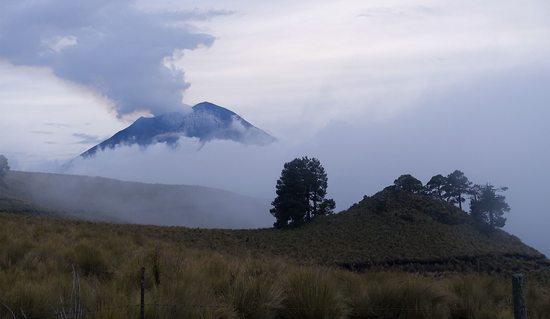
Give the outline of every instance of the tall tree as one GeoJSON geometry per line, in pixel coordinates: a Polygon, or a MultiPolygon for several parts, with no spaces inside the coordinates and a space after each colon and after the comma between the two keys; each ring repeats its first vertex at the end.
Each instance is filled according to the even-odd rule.
{"type": "Polygon", "coordinates": [[[320,209],[319,205],[323,202],[323,200],[326,195],[326,190],[328,186],[328,179],[326,173],[319,160],[315,158],[308,158],[306,157],[302,159],[305,163],[306,169],[304,173],[306,188],[306,193],[308,204],[308,210],[306,215],[306,219],[309,220],[314,216],[319,214],[320,209]]]}
{"type": "Polygon", "coordinates": [[[482,186],[477,185],[478,192],[475,197],[472,197],[470,208],[472,217],[479,223],[487,226],[491,229],[500,228],[505,225],[506,219],[503,214],[510,211],[510,206],[506,203],[504,195],[496,194],[507,190],[507,187],[497,188],[490,184],[487,184],[482,186]]]}
{"type": "Polygon", "coordinates": [[[423,186],[422,182],[411,175],[409,174],[405,174],[397,178],[394,182],[396,189],[402,190],[414,193],[419,193],[423,191],[423,186]]]}
{"type": "Polygon", "coordinates": [[[0,155],[0,178],[3,178],[7,173],[10,169],[7,158],[3,155],[0,155]]]}
{"type": "Polygon", "coordinates": [[[462,196],[468,193],[472,184],[464,174],[464,173],[458,170],[456,170],[450,174],[446,178],[447,182],[444,188],[446,200],[454,204],[458,204],[460,209],[462,209],[462,204],[466,199],[462,196]]]}
{"type": "Polygon", "coordinates": [[[304,157],[295,159],[290,162],[284,164],[281,176],[277,182],[276,189],[277,196],[272,203],[273,208],[269,211],[276,219],[275,228],[281,228],[289,225],[296,226],[312,219],[313,217],[332,213],[336,203],[331,199],[325,199],[328,182],[327,175],[319,160],[315,158],[304,157]]]}
{"type": "Polygon", "coordinates": [[[280,228],[287,226],[290,222],[291,225],[299,225],[303,223],[305,218],[305,213],[309,208],[305,199],[306,193],[304,175],[305,168],[303,160],[298,158],[286,163],[285,163],[279,179],[276,185],[276,192],[277,196],[272,203],[273,208],[269,211],[276,218],[275,227],[280,228]]]}
{"type": "Polygon", "coordinates": [[[425,187],[425,190],[427,194],[435,198],[442,200],[444,200],[445,188],[447,184],[447,178],[444,176],[440,174],[433,176],[428,182],[425,187]]]}

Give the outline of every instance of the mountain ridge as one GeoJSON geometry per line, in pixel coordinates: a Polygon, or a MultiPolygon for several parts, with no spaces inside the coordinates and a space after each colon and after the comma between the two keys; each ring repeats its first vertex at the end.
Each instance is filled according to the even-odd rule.
{"type": "Polygon", "coordinates": [[[115,148],[124,145],[138,145],[143,148],[156,143],[165,143],[169,145],[176,145],[180,137],[197,138],[202,144],[214,140],[229,140],[248,145],[266,145],[276,141],[275,137],[256,127],[234,112],[226,108],[205,101],[197,104],[187,112],[174,112],[162,114],[154,117],[141,117],[129,126],[118,132],[108,139],[80,154],[81,158],[91,158],[99,151],[115,148]]]}

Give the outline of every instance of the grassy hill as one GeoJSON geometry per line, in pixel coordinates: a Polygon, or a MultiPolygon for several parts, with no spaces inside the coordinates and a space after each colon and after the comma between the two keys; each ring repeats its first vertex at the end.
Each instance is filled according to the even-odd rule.
{"type": "MultiPolygon", "coordinates": [[[[35,203],[13,198],[5,199],[6,206],[0,210],[0,303],[0,317],[11,317],[12,310],[17,318],[58,318],[77,304],[82,305],[85,318],[136,318],[139,299],[139,269],[145,266],[147,295],[146,318],[392,318],[416,319],[512,318],[509,274],[521,271],[527,275],[529,319],[547,318],[550,311],[550,263],[545,256],[504,231],[484,232],[479,230],[468,215],[452,205],[421,195],[387,189],[363,200],[341,213],[316,219],[303,227],[283,230],[269,229],[230,230],[151,226],[84,221],[31,214],[12,214],[10,207],[20,211],[36,209],[35,203]]],[[[12,185],[2,194],[11,196],[17,188],[12,185]]]]}
{"type": "MultiPolygon", "coordinates": [[[[259,230],[251,231],[210,230],[88,222],[47,217],[0,213],[0,302],[0,317],[14,318],[62,318],[61,314],[71,313],[77,303],[83,310],[83,318],[130,318],[138,316],[140,268],[146,268],[146,318],[344,318],[461,319],[465,318],[512,319],[510,279],[505,273],[467,272],[448,269],[442,273],[396,271],[394,265],[386,264],[384,269],[370,269],[365,272],[351,272],[335,265],[344,261],[355,253],[366,256],[370,245],[360,249],[345,242],[342,234],[335,240],[321,241],[318,236],[330,234],[319,229],[328,228],[325,220],[311,225],[292,236],[292,231],[259,230]],[[336,260],[324,260],[336,250],[341,251],[336,260]],[[307,243],[289,240],[311,238],[307,243]],[[330,252],[317,257],[324,248],[330,252]],[[274,242],[289,237],[286,241],[274,242]]],[[[527,271],[527,299],[530,319],[546,319],[550,309],[550,283],[544,280],[543,269],[527,271]]],[[[509,250],[516,245],[521,250],[521,245],[511,240],[509,250]]],[[[536,252],[524,247],[527,255],[536,252]]],[[[430,255],[426,246],[424,256],[430,255]]]]}
{"type": "Polygon", "coordinates": [[[272,217],[267,213],[269,209],[269,201],[245,196],[221,190],[197,186],[150,184],[119,181],[105,178],[56,174],[17,172],[12,170],[6,177],[4,187],[0,188],[0,208],[6,211],[37,212],[54,212],[65,216],[88,220],[161,225],[173,225],[193,227],[242,228],[264,227],[273,224],[272,217]]]}
{"type": "MultiPolygon", "coordinates": [[[[518,238],[500,230],[490,233],[482,232],[476,228],[468,215],[454,206],[444,202],[436,201],[424,196],[405,192],[384,191],[366,198],[346,211],[334,215],[316,219],[312,223],[296,229],[282,230],[268,229],[246,230],[171,229],[162,231],[162,236],[189,248],[212,249],[244,255],[281,257],[305,264],[337,265],[356,270],[371,268],[396,268],[414,271],[485,271],[492,272],[531,271],[544,271],[550,266],[550,262],[538,251],[522,243],[518,238]]],[[[160,229],[147,227],[140,230],[149,237],[160,233],[160,229]]]]}
{"type": "MultiPolygon", "coordinates": [[[[310,223],[295,229],[278,230],[274,229],[246,229],[236,230],[142,226],[136,228],[144,236],[169,240],[184,247],[196,249],[209,249],[241,256],[281,257],[302,264],[318,264],[342,267],[358,271],[370,268],[384,269],[389,268],[411,271],[482,271],[489,272],[544,271],[550,267],[550,263],[542,253],[522,243],[520,239],[501,230],[491,232],[481,231],[475,225],[469,215],[453,205],[418,194],[387,189],[364,199],[341,213],[317,218],[310,223]]],[[[89,178],[42,174],[12,173],[9,179],[10,189],[21,193],[32,188],[43,189],[54,182],[64,182],[64,187],[45,191],[39,196],[32,196],[32,202],[10,199],[0,200],[0,211],[9,211],[20,204],[19,210],[36,211],[42,207],[60,207],[66,210],[79,205],[84,207],[68,215],[88,219],[125,221],[129,214],[144,214],[141,220],[134,217],[132,221],[146,223],[150,220],[157,224],[171,224],[174,212],[179,212],[188,198],[180,197],[180,208],[175,204],[168,205],[158,198],[175,198],[179,194],[207,192],[211,195],[228,195],[222,191],[204,190],[200,188],[142,184],[122,182],[99,178],[89,178]],[[115,200],[119,202],[137,202],[125,204],[123,213],[107,211],[115,200]],[[61,190],[64,199],[47,197],[61,190]],[[70,191],[76,187],[82,187],[77,191],[70,191]]],[[[250,214],[270,216],[265,209],[259,210],[238,216],[246,219],[250,214]]],[[[220,213],[201,212],[200,219],[218,218],[220,213]]],[[[196,216],[187,216],[190,211],[182,211],[179,220],[190,220],[196,216]]],[[[201,210],[214,210],[224,204],[201,207],[201,210]]],[[[210,225],[220,225],[215,219],[204,223],[210,225]]],[[[215,198],[222,203],[228,196],[215,198]]],[[[223,222],[228,223],[225,215],[223,222]]]]}

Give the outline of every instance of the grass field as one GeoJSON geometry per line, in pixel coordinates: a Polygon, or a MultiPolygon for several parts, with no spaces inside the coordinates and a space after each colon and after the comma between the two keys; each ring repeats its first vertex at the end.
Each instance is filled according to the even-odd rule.
{"type": "MultiPolygon", "coordinates": [[[[341,268],[298,262],[294,257],[270,256],[270,250],[263,254],[251,250],[231,248],[231,243],[224,245],[226,231],[186,229],[85,222],[42,217],[0,214],[0,284],[1,318],[12,318],[10,310],[19,318],[61,318],[75,308],[74,304],[82,304],[84,318],[138,318],[140,267],[146,267],[146,318],[511,318],[511,289],[508,275],[448,272],[419,274],[394,271],[373,270],[362,273],[350,272],[341,268]],[[74,292],[73,281],[75,271],[79,278],[79,295],[74,292]],[[194,236],[195,247],[190,236],[194,236]]],[[[528,276],[528,305],[531,319],[549,318],[550,310],[549,286],[528,276]]],[[[248,242],[263,232],[274,237],[275,231],[251,231],[248,242]]],[[[235,234],[244,238],[243,230],[235,234]]]]}

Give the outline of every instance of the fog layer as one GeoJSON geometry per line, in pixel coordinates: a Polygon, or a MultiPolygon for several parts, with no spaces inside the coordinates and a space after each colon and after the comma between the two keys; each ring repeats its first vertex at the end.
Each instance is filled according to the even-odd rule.
{"type": "Polygon", "coordinates": [[[213,228],[247,228],[270,227],[274,219],[268,214],[261,214],[268,210],[268,200],[252,198],[221,190],[197,186],[185,186],[133,183],[103,178],[36,173],[11,172],[6,180],[11,196],[31,203],[39,210],[89,220],[174,226],[213,228]]]}
{"type": "Polygon", "coordinates": [[[482,184],[488,182],[498,186],[508,186],[507,200],[512,208],[505,229],[550,256],[547,232],[550,222],[550,189],[548,185],[550,156],[550,111],[546,104],[550,99],[550,94],[544,84],[550,82],[550,72],[542,70],[534,72],[510,72],[479,79],[448,92],[436,92],[426,95],[407,111],[391,118],[381,119],[358,118],[347,122],[333,122],[313,138],[303,142],[284,140],[268,147],[245,146],[232,142],[215,141],[202,146],[194,139],[181,139],[178,147],[172,148],[159,144],[149,148],[123,147],[102,153],[92,160],[77,160],[71,169],[74,173],[105,176],[138,181],[195,184],[220,188],[263,198],[274,198],[276,181],[285,162],[299,156],[313,156],[319,158],[327,171],[329,179],[329,195],[335,199],[339,210],[345,209],[365,196],[372,194],[391,184],[401,174],[410,173],[425,182],[432,176],[438,174],[446,175],[456,169],[462,170],[471,181],[482,184]]]}

